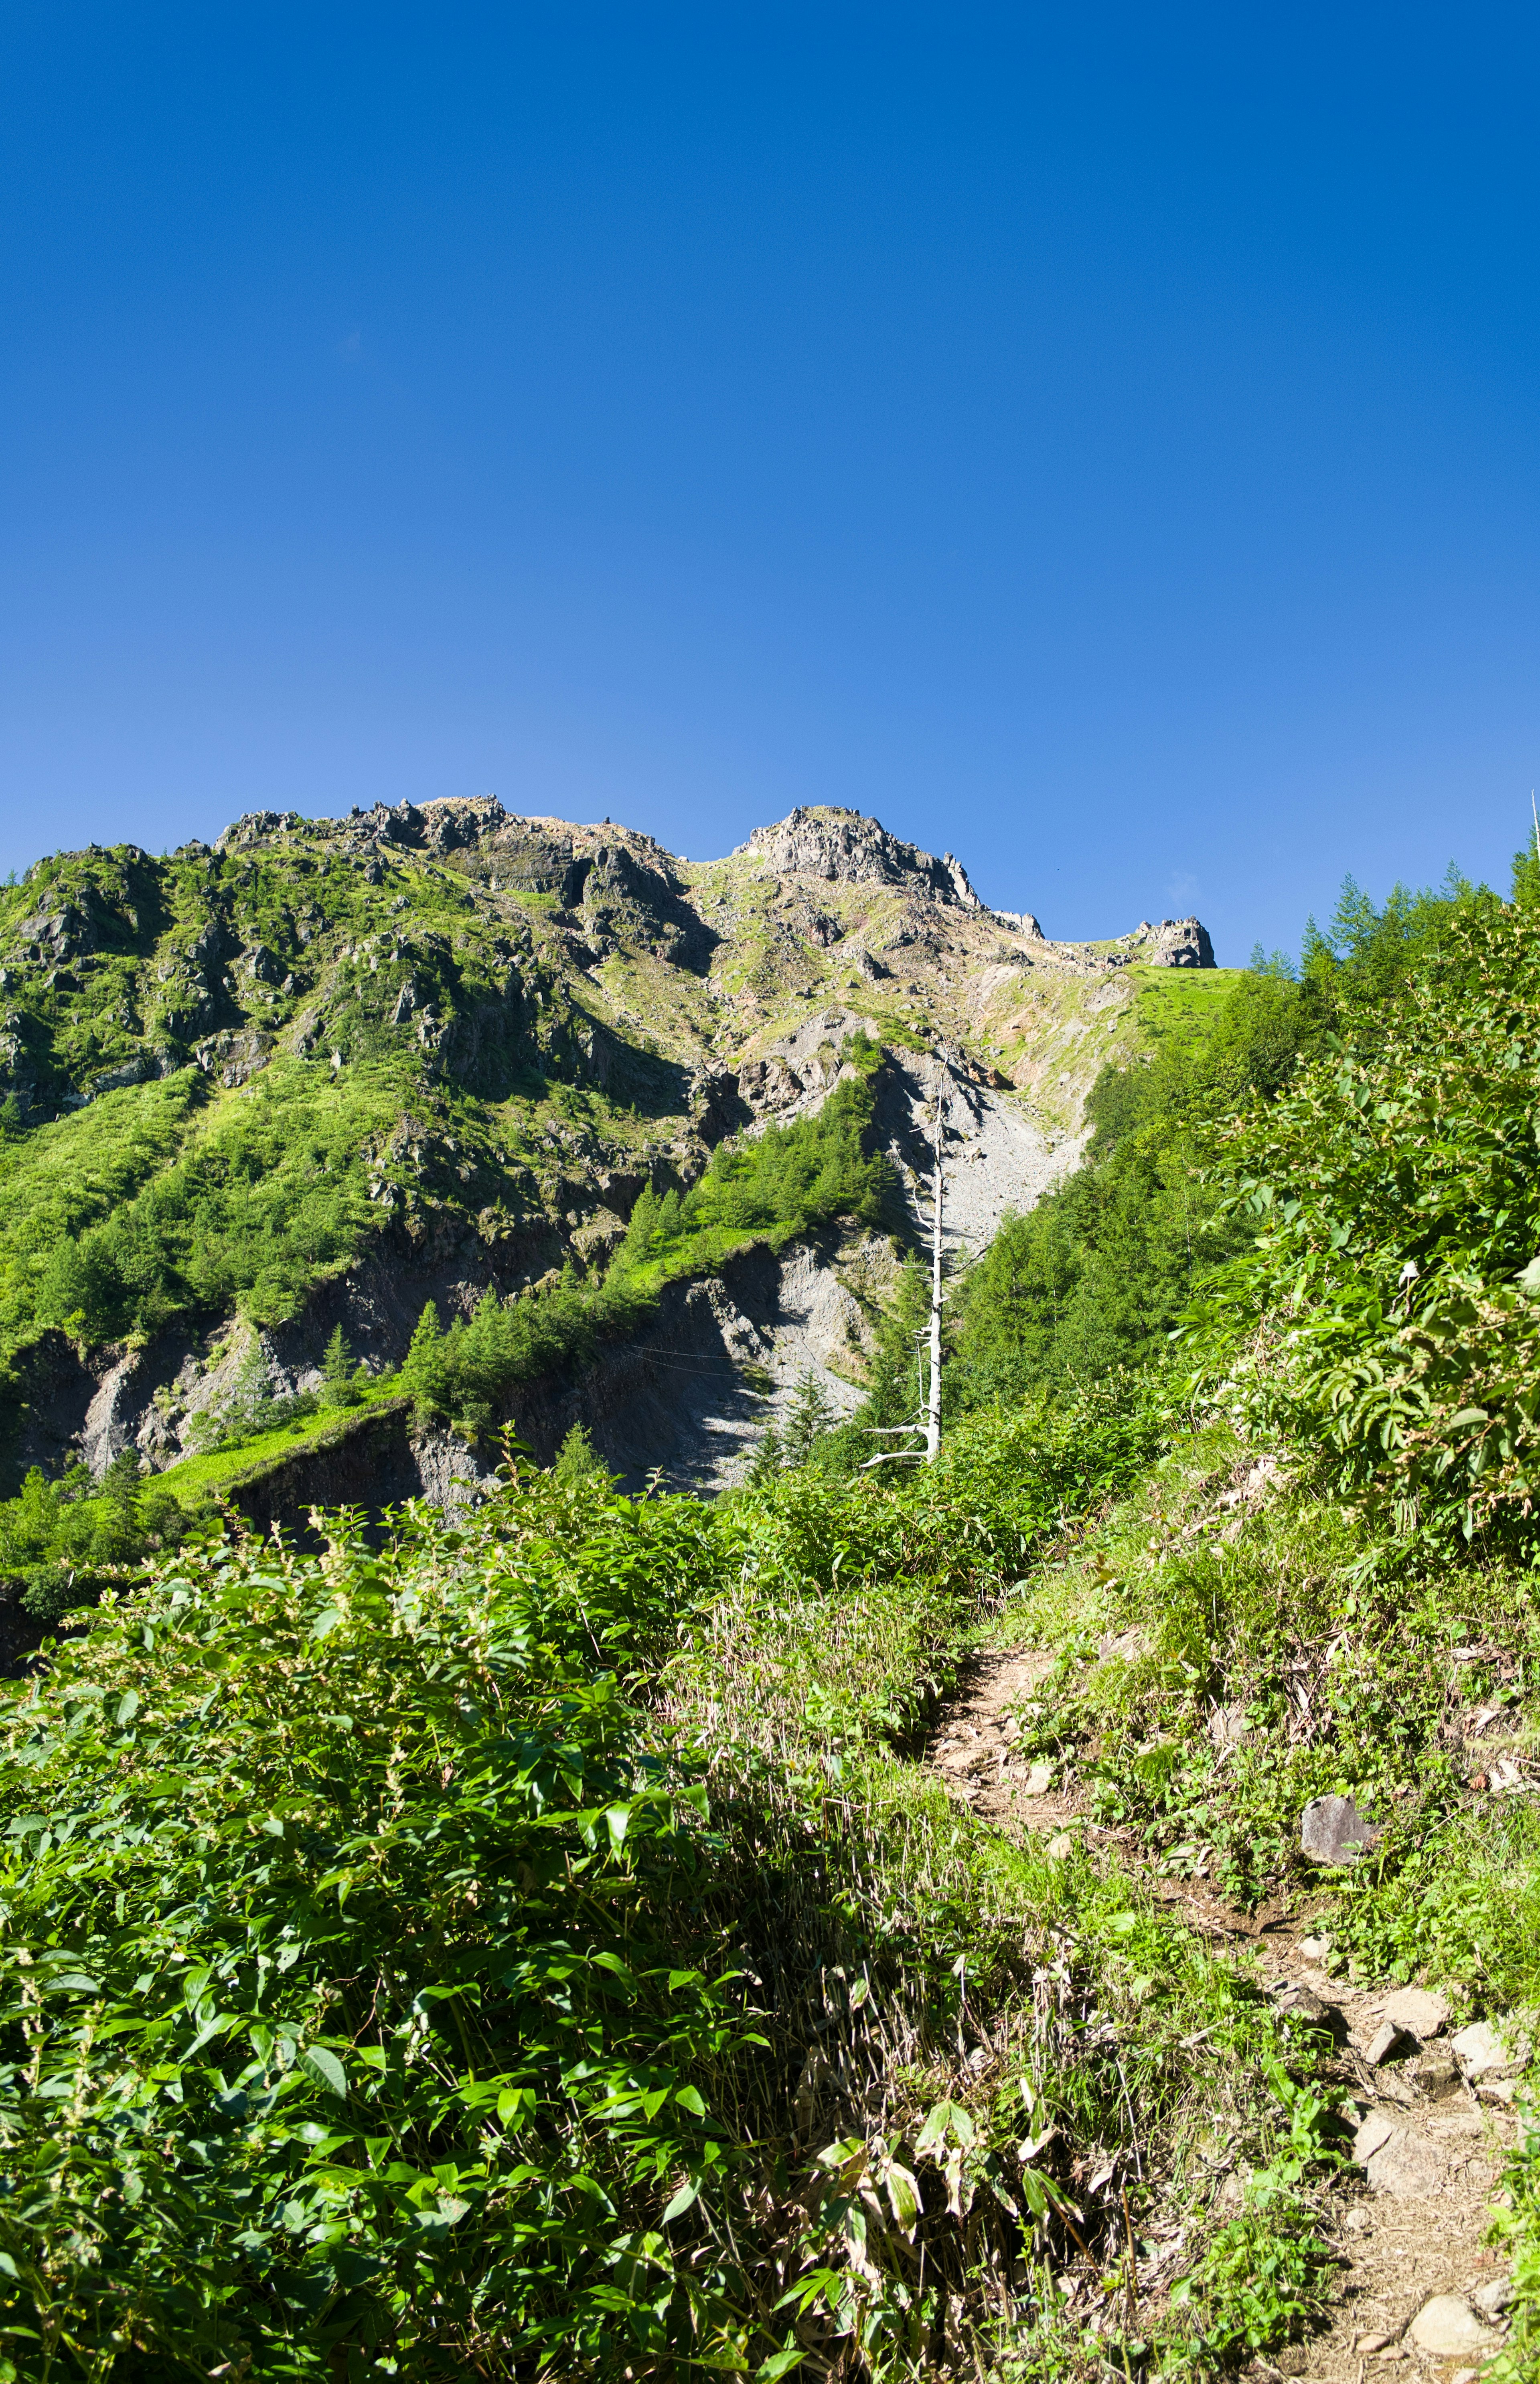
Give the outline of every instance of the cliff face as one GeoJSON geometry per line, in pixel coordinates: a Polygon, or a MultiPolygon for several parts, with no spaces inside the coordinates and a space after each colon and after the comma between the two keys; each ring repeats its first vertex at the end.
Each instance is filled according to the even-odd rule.
{"type": "MultiPolygon", "coordinates": [[[[505,1300],[568,1268],[590,1275],[605,1266],[640,1187],[688,1185],[723,1137],[819,1106],[856,1031],[883,1045],[881,1133],[906,1180],[920,1161],[915,1127],[944,1051],[964,1127],[957,1198],[975,1241],[1074,1161],[1085,1092],[1127,1031],[1137,966],[1211,966],[1209,939],[1196,921],[1164,922],[1099,946],[1052,942],[1030,913],[987,911],[952,855],[932,856],[852,811],[800,809],[717,863],[689,863],[627,827],[511,815],[489,799],[359,810],[337,821],[264,812],[161,860],[130,845],[51,857],[0,897],[0,1343],[8,1471],[83,1453],[95,1471],[130,1445],[157,1466],[175,1461],[244,1359],[255,1326],[274,1390],[304,1388],[336,1324],[377,1367],[396,1363],[428,1299],[447,1322],[491,1289],[505,1300]]],[[[614,1453],[633,1471],[663,1439],[636,1432],[614,1453]]],[[[847,1318],[849,1374],[859,1379],[863,1325],[847,1318]]]]}

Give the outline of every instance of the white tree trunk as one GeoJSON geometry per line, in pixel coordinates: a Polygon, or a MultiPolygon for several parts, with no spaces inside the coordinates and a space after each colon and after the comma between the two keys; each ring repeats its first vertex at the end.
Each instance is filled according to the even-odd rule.
{"type": "Polygon", "coordinates": [[[941,1427],[941,1347],[944,1204],[944,1169],[945,1110],[943,1094],[938,1090],[933,1151],[931,1305],[928,1339],[929,1369],[925,1434],[925,1462],[934,1464],[939,1456],[941,1427]]]}

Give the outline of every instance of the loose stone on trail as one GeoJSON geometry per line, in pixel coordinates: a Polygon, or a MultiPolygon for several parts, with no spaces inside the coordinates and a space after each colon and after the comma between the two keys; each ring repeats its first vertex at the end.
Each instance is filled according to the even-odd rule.
{"type": "Polygon", "coordinates": [[[1445,1995],[1409,1986],[1386,1998],[1383,2009],[1384,2020],[1402,2032],[1423,2042],[1440,2033],[1448,2022],[1449,2007],[1445,1995]]]}
{"type": "Polygon", "coordinates": [[[1483,2353],[1494,2346],[1494,2334],[1475,2315],[1460,2295],[1444,2294],[1434,2296],[1414,2317],[1409,2329],[1410,2339],[1421,2349],[1435,2357],[1456,2357],[1483,2353]]]}
{"type": "Polygon", "coordinates": [[[1351,1862],[1373,1845],[1382,1832],[1360,1812],[1352,1798],[1327,1794],[1311,1800],[1304,1808],[1301,1822],[1300,1841],[1303,1852],[1319,1863],[1341,1866],[1351,1862]]]}
{"type": "Polygon", "coordinates": [[[1493,2080],[1511,2074],[1523,2067],[1528,2047],[1511,2046],[1488,2022],[1476,2022],[1459,2032],[1451,2041],[1452,2049],[1470,2079],[1493,2080]]]}

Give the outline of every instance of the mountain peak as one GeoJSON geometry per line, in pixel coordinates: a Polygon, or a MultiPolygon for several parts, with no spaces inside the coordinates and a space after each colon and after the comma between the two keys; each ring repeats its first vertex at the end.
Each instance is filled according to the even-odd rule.
{"type": "Polygon", "coordinates": [[[984,909],[962,864],[950,852],[938,858],[888,832],[876,819],[841,806],[799,807],[778,823],[754,830],[734,855],[764,860],[778,875],[804,875],[830,882],[908,885],[940,901],[975,912],[984,909]]]}

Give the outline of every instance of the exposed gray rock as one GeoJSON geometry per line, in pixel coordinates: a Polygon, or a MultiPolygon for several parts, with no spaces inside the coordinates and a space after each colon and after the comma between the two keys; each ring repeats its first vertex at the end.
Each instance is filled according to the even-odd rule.
{"type": "Polygon", "coordinates": [[[139,1351],[130,1351],[107,1371],[87,1409],[81,1439],[81,1454],[93,1475],[99,1480],[114,1459],[133,1442],[143,1399],[134,1396],[134,1379],[139,1364],[139,1351]]]}
{"type": "Polygon", "coordinates": [[[1371,2187],[1395,2199],[1421,2199],[1442,2192],[1446,2178],[1445,2157],[1423,2137],[1395,2126],[1379,2113],[1370,2115],[1360,2127],[1354,2139],[1353,2160],[1363,2167],[1371,2187]]]}
{"type": "Polygon", "coordinates": [[[1482,2080],[1511,2077],[1522,2068],[1529,2056],[1529,2046],[1521,2041],[1505,2039],[1490,2022],[1476,2022],[1459,2031],[1451,2041],[1451,2047],[1467,2077],[1482,2080]]]}
{"type": "Polygon", "coordinates": [[[1342,1867],[1355,1860],[1376,1843],[1382,1831],[1360,1813],[1352,1797],[1327,1795],[1312,1799],[1303,1810],[1300,1841],[1303,1852],[1319,1863],[1342,1867]]]}
{"type": "Polygon", "coordinates": [[[1414,2317],[1408,2331],[1410,2340],[1432,2357],[1448,2358],[1484,2354],[1496,2347],[1496,2337],[1459,2294],[1439,2294],[1429,2300],[1414,2317]]]}
{"type": "Polygon", "coordinates": [[[875,820],[845,807],[796,808],[785,820],[757,830],[736,851],[766,861],[778,875],[798,875],[853,883],[913,884],[935,900],[977,912],[982,907],[961,863],[949,853],[938,858],[892,835],[875,820]]]}
{"type": "Polygon", "coordinates": [[[1142,923],[1135,939],[1135,958],[1149,966],[1212,968],[1215,964],[1211,942],[1207,931],[1195,915],[1180,919],[1166,919],[1157,923],[1142,923]]]}
{"type": "Polygon", "coordinates": [[[1422,2042],[1438,2035],[1447,2025],[1449,2018],[1449,2006],[1445,1995],[1409,1986],[1387,1997],[1383,2006],[1384,2019],[1399,2030],[1422,2042]]]}

